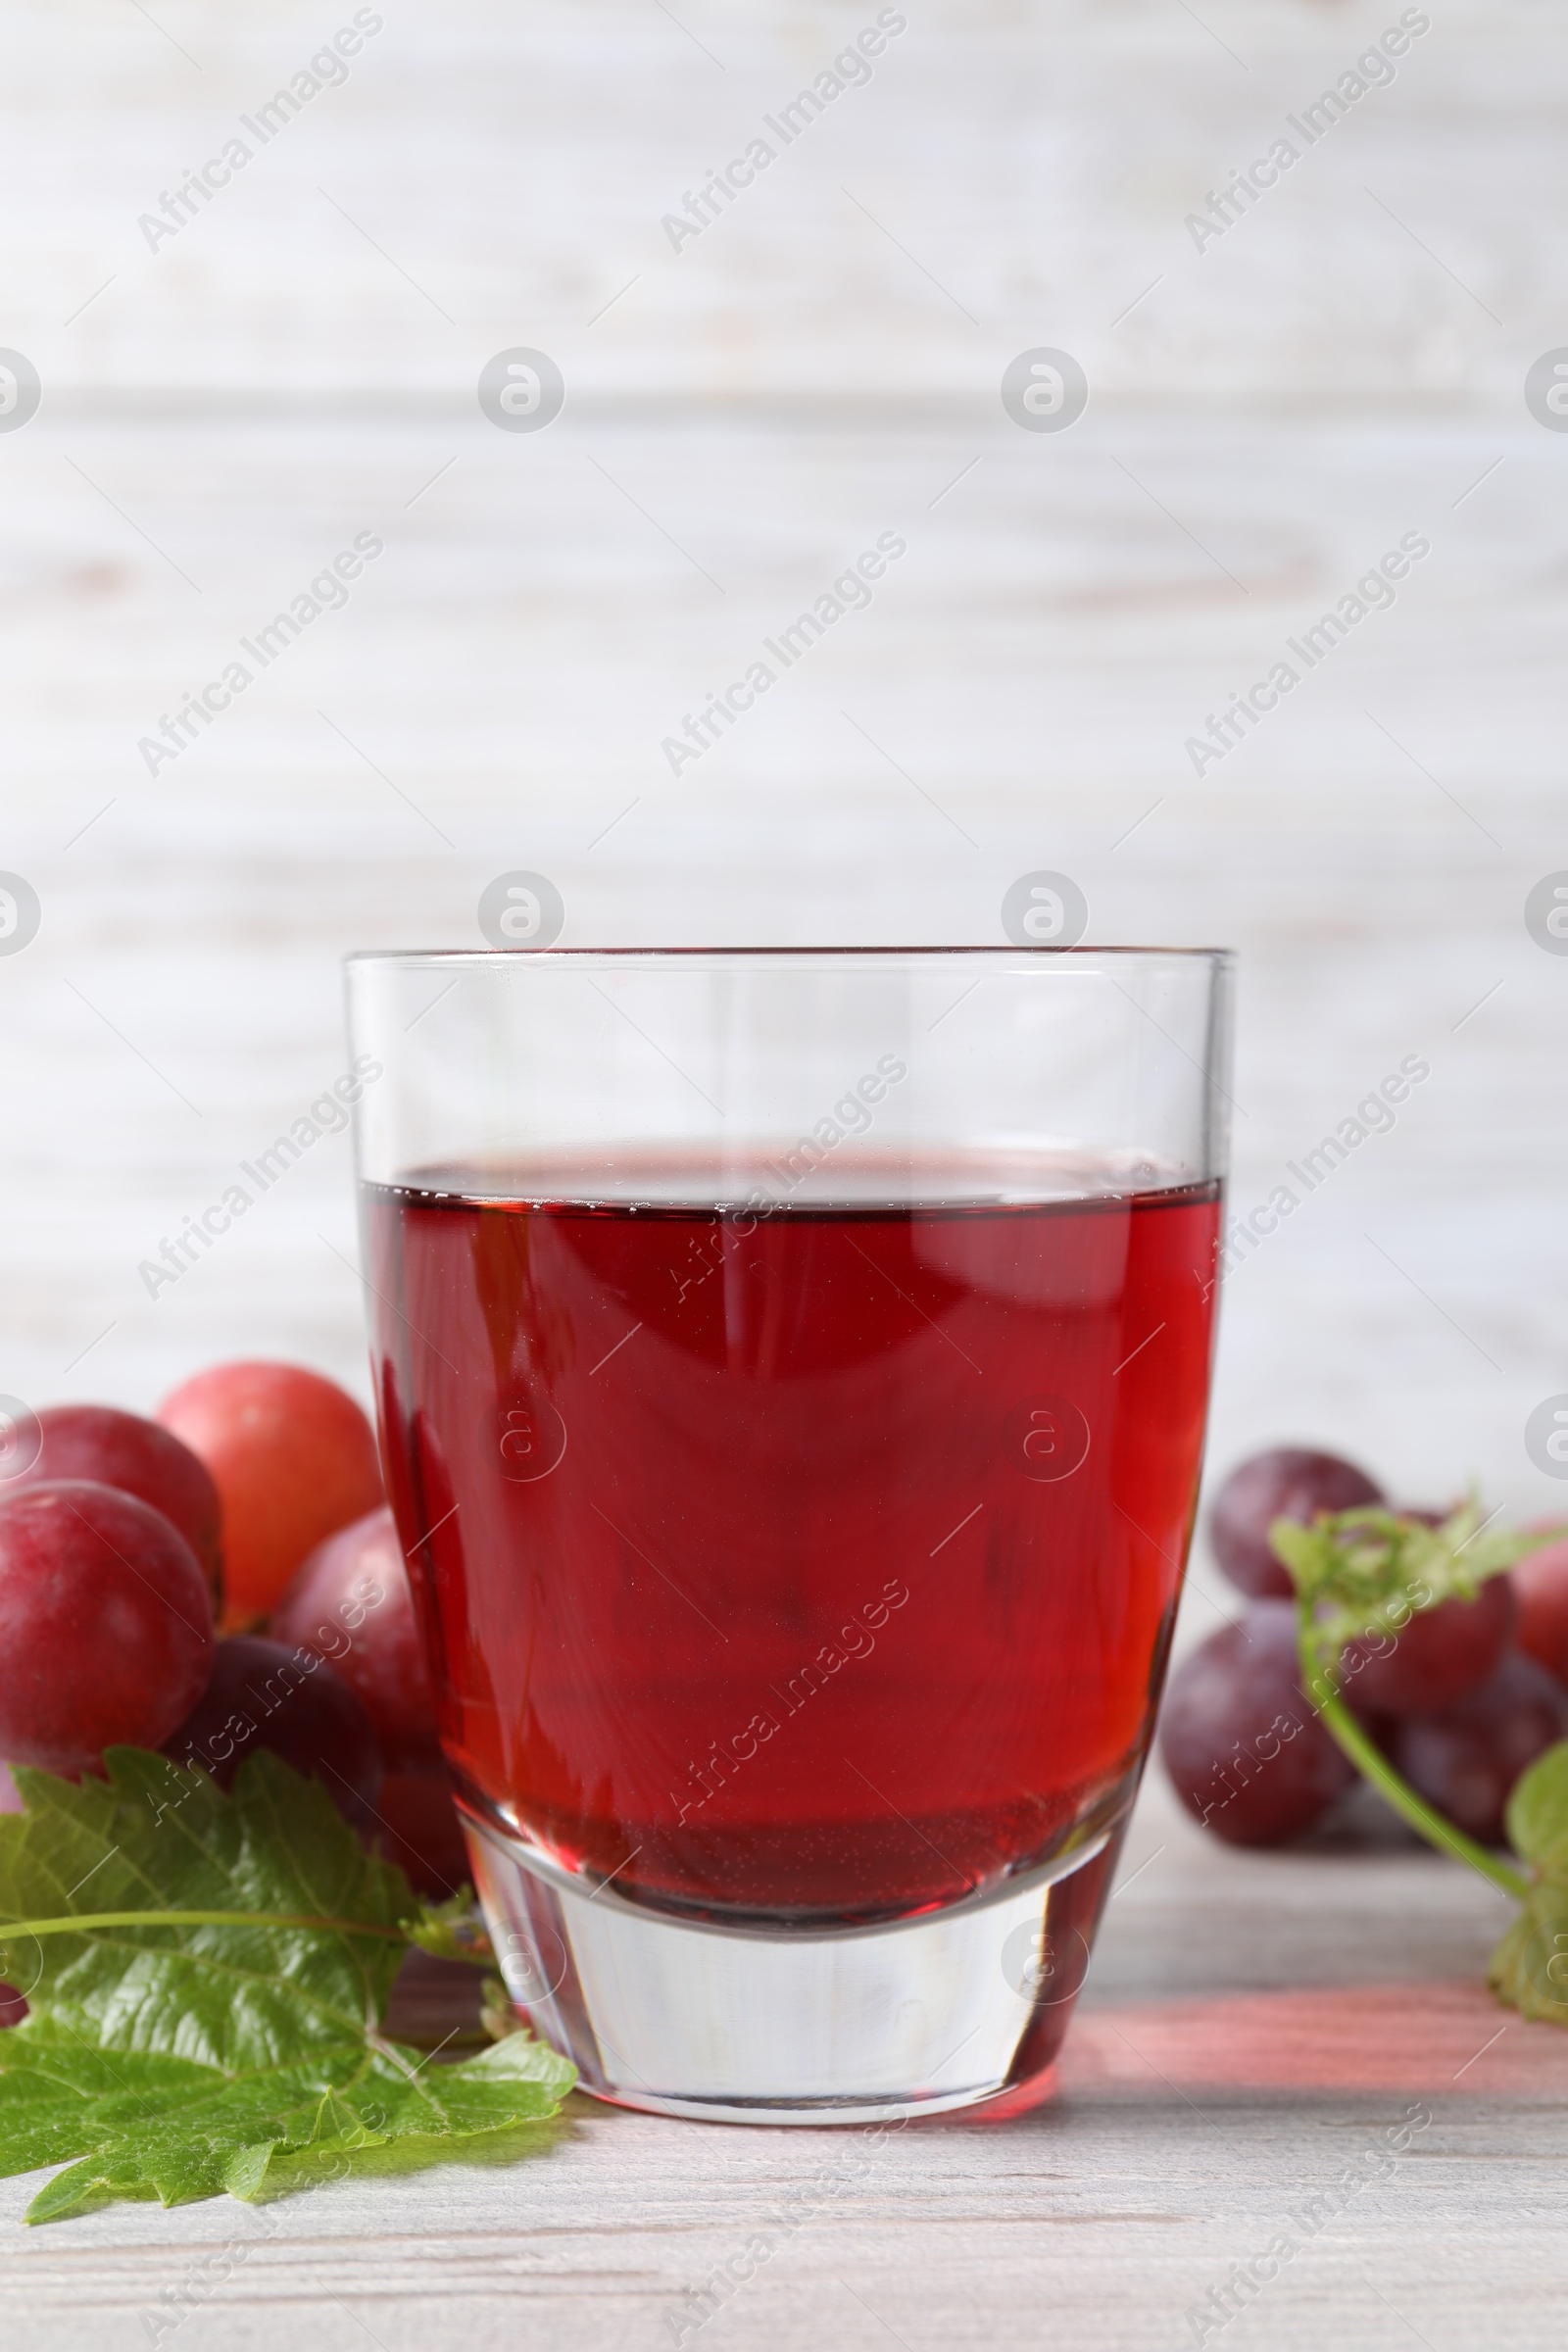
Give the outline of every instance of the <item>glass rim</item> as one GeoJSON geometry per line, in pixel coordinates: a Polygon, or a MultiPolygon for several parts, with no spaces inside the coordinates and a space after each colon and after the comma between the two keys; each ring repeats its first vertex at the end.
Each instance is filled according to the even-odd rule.
{"type": "Polygon", "coordinates": [[[741,959],[769,957],[782,961],[839,958],[881,957],[894,961],[961,957],[1062,959],[1075,957],[1182,958],[1221,965],[1234,963],[1239,951],[1226,947],[1182,947],[1076,944],[1055,946],[1034,945],[969,945],[652,946],[446,949],[364,949],[348,952],[342,959],[345,966],[464,961],[488,965],[565,962],[590,959],[673,961],[682,958],[741,959]]]}

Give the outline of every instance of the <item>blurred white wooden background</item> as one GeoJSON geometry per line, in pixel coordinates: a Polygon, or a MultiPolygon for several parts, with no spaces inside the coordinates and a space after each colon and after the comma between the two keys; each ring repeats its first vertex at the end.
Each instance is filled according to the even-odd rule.
{"type": "MultiPolygon", "coordinates": [[[[878,15],[872,0],[376,0],[381,28],[178,234],[150,251],[137,223],[354,19],[350,0],[11,0],[1,79],[0,344],[39,369],[40,412],[0,443],[0,863],[39,892],[41,931],[0,965],[0,1391],[148,1402],[198,1362],[237,1351],[302,1355],[365,1389],[346,1148],[327,1139],[156,1303],[135,1268],[343,1067],[336,960],[352,945],[476,944],[475,901],[497,871],[541,868],[564,894],[567,943],[996,939],[1005,886],[1042,865],[1079,878],[1098,941],[1233,942],[1244,954],[1235,1199],[1246,1209],[1407,1054],[1432,1077],[1227,1286],[1212,1456],[1294,1436],[1349,1446],[1410,1496],[1444,1496],[1473,1471],[1499,1503],[1549,1511],[1563,1496],[1525,1457],[1525,1416],[1567,1383],[1564,1045],[1568,965],[1526,934],[1526,893],[1568,862],[1556,655],[1568,614],[1562,532],[1568,443],[1526,413],[1525,370],[1567,340],[1568,34],[1547,0],[1444,0],[1397,65],[1244,219],[1198,253],[1183,221],[1401,17],[1401,0],[907,0],[907,28],[722,218],[674,254],[659,223],[878,15]],[[659,742],[885,529],[909,553],[743,725],[675,782],[659,742]],[[1398,594],[1201,782],[1183,743],[1408,531],[1432,542],[1398,594]],[[148,776],[136,743],[364,530],[385,555],[176,761],[148,776]],[[1020,432],[998,398],[1006,363],[1041,344],[1078,356],[1093,399],[1067,433],[1020,432]],[[553,355],[568,399],[546,432],[500,433],[475,403],[480,368],[514,345],[553,355]]],[[[1152,1786],[1059,2104],[1015,2127],[914,2133],[885,2180],[711,2339],[776,2345],[899,2340],[1143,2347],[1185,2339],[1184,2310],[1411,2089],[1433,2092],[1435,2158],[1350,2215],[1229,2339],[1240,2346],[1557,2344],[1564,2261],[1550,2122],[1562,2063],[1549,2028],[1494,2029],[1475,1984],[1495,1906],[1435,1859],[1238,1857],[1203,1841],[1152,1786]],[[1470,1993],[1411,2003],[1403,2041],[1356,1982],[1464,1974],[1470,1993]],[[1206,2042],[1185,2061],[1137,2006],[1177,1992],[1206,2042]],[[1326,1985],[1322,2013],[1284,1990],[1263,2026],[1227,1994],[1326,1985]],[[1135,2096],[1094,2087],[1157,2034],[1135,2096]]],[[[185,2249],[278,2233],[189,2333],[191,2343],[582,2343],[661,2342],[681,2288],[738,2246],[752,2200],[823,2160],[819,2135],[710,2133],[585,2108],[548,2165],[353,2183],[262,2215],[112,2211],[11,2245],[18,2346],[138,2342],[185,2249]]],[[[1200,1561],[1188,1634],[1214,1622],[1200,1561]]]]}
{"type": "Polygon", "coordinates": [[[874,7],[704,0],[387,0],[341,85],[323,89],[176,235],[150,252],[137,221],[323,47],[354,9],[240,0],[14,0],[8,18],[0,339],[40,370],[40,413],[0,439],[0,861],[40,893],[40,935],[0,966],[6,1096],[0,1389],[148,1403],[197,1362],[236,1351],[298,1354],[364,1388],[346,1148],[329,1139],[173,1289],[149,1301],[135,1267],[342,1067],[337,957],[353,945],[476,944],[475,900],[498,870],[541,868],[565,895],[567,943],[997,939],[1005,885],[1040,865],[1071,871],[1091,901],[1091,940],[1229,941],[1244,954],[1235,1200],[1248,1208],[1406,1054],[1430,1059],[1431,1081],[1228,1285],[1212,1459],[1278,1437],[1347,1445],[1411,1496],[1441,1498],[1475,1472],[1496,1501],[1547,1511],[1563,1496],[1525,1457],[1526,1414],[1568,1382],[1563,1046],[1568,965],[1526,935],[1525,894],[1568,859],[1556,657],[1568,608],[1561,531],[1568,445],[1525,411],[1525,369],[1568,335],[1562,266],[1568,35],[1534,0],[1461,0],[1245,219],[1199,254],[1183,220],[1400,17],[1394,0],[920,0],[879,60],[704,234],[673,254],[660,221],[874,19],[874,7]],[[909,555],[732,735],[675,782],[659,743],[885,529],[909,555]],[[1408,530],[1432,541],[1398,594],[1201,782],[1183,743],[1408,530]],[[136,744],[363,530],[386,553],[199,741],[150,778],[136,744]],[[1093,384],[1088,415],[1059,436],[1019,431],[998,398],[1005,363],[1041,343],[1074,352],[1093,384]],[[474,398],[480,367],[513,345],[543,347],[565,373],[565,412],[540,434],[498,432],[474,398]]]}

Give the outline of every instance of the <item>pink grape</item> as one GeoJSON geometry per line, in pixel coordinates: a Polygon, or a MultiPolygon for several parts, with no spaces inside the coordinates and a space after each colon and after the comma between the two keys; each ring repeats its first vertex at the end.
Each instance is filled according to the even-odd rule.
{"type": "Polygon", "coordinates": [[[310,1551],[325,1537],[368,1512],[383,1499],[374,1433],[357,1401],[333,1382],[305,1368],[268,1361],[240,1361],[210,1367],[184,1383],[160,1404],[158,1418],[202,1458],[215,1481],[223,1511],[225,1570],[224,1632],[246,1632],[264,1621],[310,1551]]]}
{"type": "Polygon", "coordinates": [[[1531,1554],[1512,1569],[1510,1578],[1519,1611],[1517,1639],[1519,1647],[1544,1666],[1559,1682],[1568,1685],[1568,1538],[1531,1554]]]}
{"type": "Polygon", "coordinates": [[[1293,1603],[1265,1598],[1252,1604],[1240,1625],[1219,1630],[1182,1660],[1170,1678],[1159,1724],[1159,1749],[1176,1792],[1201,1823],[1230,1843],[1276,1845],[1309,1827],[1354,1778],[1353,1769],[1301,1692],[1298,1676],[1297,1616],[1293,1603]]]}
{"type": "Polygon", "coordinates": [[[1317,1514],[1384,1503],[1384,1492],[1353,1463],[1324,1452],[1282,1446],[1251,1456],[1231,1472],[1214,1497],[1208,1524],[1209,1540],[1219,1565],[1230,1581],[1251,1596],[1292,1597],[1294,1590],[1287,1572],[1268,1546],[1268,1528],[1281,1516],[1308,1526],[1317,1514]]]}
{"type": "Polygon", "coordinates": [[[36,1416],[41,1446],[29,1469],[8,1483],[7,1492],[58,1480],[85,1480],[135,1495],[171,1522],[191,1546],[206,1573],[217,1601],[220,1592],[220,1508],[218,1491],[204,1463],[175,1436],[157,1422],[112,1406],[71,1403],[43,1407],[36,1416]]]}
{"type": "Polygon", "coordinates": [[[158,1747],[197,1699],[211,1671],[215,1648],[211,1591],[192,1547],[167,1518],[133,1495],[88,1481],[55,1481],[24,1486],[0,1501],[0,1756],[73,1778],[98,1766],[108,1744],[158,1747]]]}
{"type": "Polygon", "coordinates": [[[1509,1578],[1503,1574],[1484,1582],[1474,1602],[1452,1599],[1411,1615],[1403,1627],[1391,1627],[1387,1636],[1351,1644],[1344,1656],[1343,1681],[1345,1695],[1358,1715],[1394,1716],[1441,1711],[1486,1681],[1500,1663],[1513,1636],[1516,1606],[1509,1578]]]}
{"type": "Polygon", "coordinates": [[[306,1560],[273,1614],[270,1630],[274,1640],[305,1646],[325,1660],[360,1696],[374,1724],[383,1759],[389,1770],[442,1771],[434,1696],[424,1660],[407,1570],[390,1510],[383,1506],[325,1540],[306,1560]]]}
{"type": "Polygon", "coordinates": [[[303,1565],[271,1619],[272,1635],[330,1661],[334,1672],[359,1694],[374,1726],[386,1770],[378,1804],[377,1849],[402,1868],[416,1890],[438,1900],[450,1898],[471,1876],[451,1779],[440,1749],[434,1699],[421,1646],[409,1578],[390,1510],[383,1507],[324,1541],[303,1565]]]}

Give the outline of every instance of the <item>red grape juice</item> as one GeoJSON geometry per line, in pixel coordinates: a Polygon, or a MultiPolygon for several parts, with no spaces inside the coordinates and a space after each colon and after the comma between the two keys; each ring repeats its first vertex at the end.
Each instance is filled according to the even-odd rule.
{"type": "Polygon", "coordinates": [[[384,1458],[438,1691],[445,1750],[473,1808],[558,1866],[613,1878],[617,1894],[670,1911],[745,1924],[826,1928],[936,1910],[1088,1842],[1124,1814],[1149,1740],[1194,1512],[1206,1406],[1219,1194],[1214,1184],[1119,1193],[1112,1170],[1079,1170],[1060,1198],[977,1200],[932,1182],[847,1204],[704,1205],[702,1183],[622,1173],[613,1199],[573,1201],[562,1171],[446,1168],[366,1191],[367,1251],[384,1458]]]}

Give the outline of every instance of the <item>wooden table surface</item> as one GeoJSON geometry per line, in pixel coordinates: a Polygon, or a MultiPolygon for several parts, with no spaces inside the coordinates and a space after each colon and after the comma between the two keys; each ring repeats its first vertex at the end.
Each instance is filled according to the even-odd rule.
{"type": "Polygon", "coordinates": [[[352,2179],[247,2208],[226,2199],[169,2212],[130,2204],[25,2232],[15,2224],[38,2180],[0,2183],[0,2304],[8,2352],[173,2343],[190,2352],[280,2345],[399,2352],[628,2352],[701,2342],[706,2352],[968,2345],[1061,2352],[1159,2352],[1204,2340],[1237,2352],[1396,2352],[1415,2341],[1435,2352],[1549,2352],[1568,2331],[1567,2034],[1496,2008],[1480,1979],[1506,1908],[1479,1880],[1410,1845],[1250,1856],[1209,1841],[1151,1778],[1052,2099],[1008,2120],[933,2119],[870,2143],[862,2132],[709,2127],[619,2111],[577,2095],[530,2152],[352,2179]],[[1195,2318],[1241,2266],[1276,2267],[1226,2325],[1201,2333],[1195,2318]],[[753,2276],[720,2293],[710,2282],[730,2265],[753,2276]]]}
{"type": "MultiPolygon", "coordinates": [[[[343,1066],[336,958],[357,945],[475,945],[478,893],[509,867],[549,872],[567,901],[566,943],[993,938],[1013,877],[1046,866],[1081,879],[1098,940],[1231,941],[1242,949],[1235,1204],[1247,1211],[1406,1054],[1429,1058],[1431,1081],[1226,1287],[1212,1454],[1297,1438],[1361,1451],[1403,1495],[1438,1500],[1473,1474],[1517,1513],[1562,1503],[1521,1440],[1531,1408],[1565,1387],[1562,1041],[1568,964],[1526,934],[1525,894],[1568,861],[1561,776],[1562,478],[1568,444],[1525,411],[1525,369],[1567,339],[1561,265],[1568,33],[1537,0],[1457,0],[1255,210],[1198,252],[1185,217],[1399,19],[1399,0],[921,0],[876,68],[730,212],[675,254],[660,219],[878,13],[804,0],[386,0],[383,26],[212,205],[151,249],[137,220],[355,15],[300,0],[56,0],[12,11],[0,110],[9,169],[0,343],[37,365],[41,411],[0,446],[0,867],[29,876],[45,907],[37,942],[1,963],[0,1391],[149,1404],[201,1362],[243,1352],[302,1356],[365,1390],[346,1141],[333,1137],[171,1294],[148,1298],[136,1268],[343,1066]],[[698,767],[670,777],[661,739],[887,528],[909,542],[884,588],[698,767]],[[1409,530],[1432,555],[1257,733],[1197,777],[1185,741],[1409,530]],[[364,529],[385,554],[209,734],[149,776],[137,743],[364,529]],[[1082,357],[1092,405],[1059,439],[1018,432],[997,398],[1006,363],[1043,342],[1082,357]],[[498,433],[474,400],[481,366],[519,343],[558,357],[570,397],[546,434],[498,433]]],[[[1170,2347],[1198,2340],[1187,2315],[1421,2101],[1432,2119],[1212,2342],[1252,2347],[1543,2347],[1563,2341],[1565,2035],[1506,2019],[1479,1987],[1501,1906],[1456,1869],[1406,1849],[1249,1858],[1205,1842],[1152,1781],[1053,2101],[1011,2121],[911,2127],[829,2195],[700,2333],[702,2345],[1170,2347]]],[[[261,2207],[123,2208],[26,2232],[27,2183],[0,2183],[5,2349],[670,2346],[689,2298],[855,2135],[694,2128],[581,2102],[528,2160],[358,2180],[261,2207]]],[[[1199,1553],[1181,1639],[1230,1605],[1199,1553]]]]}
{"type": "Polygon", "coordinates": [[[1540,1515],[1561,1499],[1521,1442],[1528,1413],[1568,1383],[1561,1345],[1564,960],[1526,934],[1526,893],[1568,862],[1561,777],[1562,511],[1568,441],[1526,412],[1524,370],[1560,341],[1568,32],[1537,0],[1457,0],[1256,211],[1199,253],[1185,216],[1398,18],[1392,0],[923,0],[876,66],[731,212],[675,254],[661,216],[878,12],[710,0],[402,0],[352,62],[178,236],[150,250],[137,220],[346,22],[299,0],[60,0],[13,11],[0,114],[17,200],[0,228],[1,338],[39,368],[43,405],[0,451],[0,866],[32,880],[44,925],[0,970],[7,1116],[0,1139],[0,1391],[151,1403],[202,1361],[236,1352],[302,1354],[364,1390],[346,1141],[330,1138],[175,1289],[151,1298],[137,1270],[342,1068],[339,956],[363,945],[477,945],[476,900],[499,871],[543,870],[565,899],[564,944],[992,939],[1008,884],[1041,866],[1073,873],[1091,904],[1090,939],[1234,944],[1242,953],[1234,1206],[1246,1214],[1407,1054],[1432,1077],[1227,1283],[1213,1454],[1298,1436],[1361,1451],[1405,1494],[1435,1500],[1477,1474],[1492,1500],[1540,1515]],[[696,766],[671,776],[661,742],[885,530],[908,541],[876,593],[696,766]],[[1432,553],[1256,732],[1198,777],[1185,743],[1409,531],[1432,553]],[[138,743],[363,530],[385,552],[209,731],[150,776],[138,743]],[[998,398],[1003,368],[1043,340],[1081,357],[1094,397],[1066,434],[1020,432],[998,398]],[[480,368],[519,342],[558,358],[569,398],[547,432],[498,432],[474,398],[480,368]]]}

